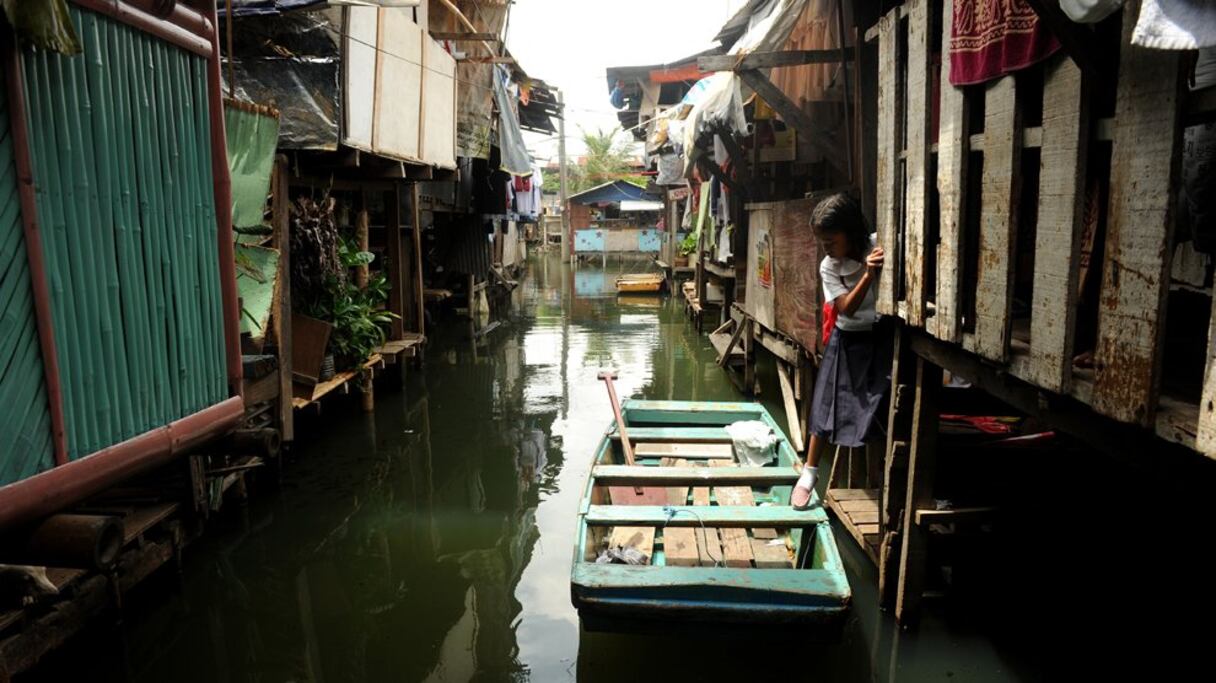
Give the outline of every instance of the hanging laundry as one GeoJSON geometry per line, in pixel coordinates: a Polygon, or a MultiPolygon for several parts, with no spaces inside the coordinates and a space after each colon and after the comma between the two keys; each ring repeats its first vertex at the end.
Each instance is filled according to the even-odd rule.
{"type": "Polygon", "coordinates": [[[1126,0],[1060,0],[1061,10],[1073,21],[1079,23],[1096,23],[1102,20],[1122,7],[1126,0]]]}
{"type": "Polygon", "coordinates": [[[1216,0],[1142,0],[1138,19],[1132,35],[1131,43],[1144,47],[1168,50],[1190,50],[1216,46],[1216,0]]]}
{"type": "Polygon", "coordinates": [[[1032,65],[1051,55],[1059,49],[1059,43],[1047,28],[1041,23],[1037,14],[1025,0],[959,0],[953,4],[952,29],[950,44],[950,82],[954,85],[965,85],[985,82],[1032,65]]]}

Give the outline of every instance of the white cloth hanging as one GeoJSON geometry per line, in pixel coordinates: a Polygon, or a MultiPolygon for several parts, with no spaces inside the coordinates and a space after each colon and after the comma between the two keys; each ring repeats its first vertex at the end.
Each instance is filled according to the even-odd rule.
{"type": "Polygon", "coordinates": [[[1132,43],[1144,47],[1169,50],[1189,50],[1216,46],[1216,0],[1142,0],[1138,19],[1132,35],[1132,43]]]}

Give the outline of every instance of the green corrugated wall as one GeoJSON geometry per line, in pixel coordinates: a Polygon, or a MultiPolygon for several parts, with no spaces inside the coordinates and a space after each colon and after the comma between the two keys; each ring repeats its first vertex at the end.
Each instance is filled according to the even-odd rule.
{"type": "Polygon", "coordinates": [[[71,12],[85,51],[73,58],[27,49],[23,55],[32,161],[51,297],[70,459],[76,459],[222,401],[227,394],[204,59],[109,19],[74,7],[71,12]]]}
{"type": "Polygon", "coordinates": [[[0,87],[0,486],[25,478],[53,466],[53,452],[50,416],[32,293],[19,199],[7,94],[0,87]]]}

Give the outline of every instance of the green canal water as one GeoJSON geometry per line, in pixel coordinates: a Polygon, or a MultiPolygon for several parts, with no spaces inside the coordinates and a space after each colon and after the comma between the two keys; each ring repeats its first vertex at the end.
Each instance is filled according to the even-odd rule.
{"type": "MultiPolygon", "coordinates": [[[[1073,651],[1067,640],[1080,634],[1046,608],[1011,609],[1032,591],[1020,575],[1041,586],[1048,563],[1020,550],[1028,567],[1011,569],[982,608],[957,601],[930,601],[918,632],[902,634],[877,604],[875,570],[844,531],[836,533],[854,591],[854,607],[838,642],[805,644],[798,634],[685,635],[677,625],[666,636],[583,632],[568,593],[576,510],[596,443],[612,417],[605,391],[595,374],[603,367],[617,368],[619,394],[650,399],[724,400],[737,398],[706,337],[694,333],[675,299],[614,294],[615,275],[650,268],[646,262],[615,261],[572,269],[553,257],[534,257],[502,325],[476,346],[461,319],[439,320],[421,370],[410,370],[402,387],[382,386],[374,414],[361,413],[356,396],[327,402],[321,415],[301,414],[295,447],[278,486],[259,486],[247,507],[227,510],[187,552],[181,576],[168,567],[134,593],[122,617],[107,617],[45,662],[29,680],[172,681],[646,681],[787,679],[825,681],[919,680],[992,681],[1050,678],[1056,653],[1073,651]]],[[[762,365],[759,378],[768,409],[783,423],[774,370],[762,365]]]]}

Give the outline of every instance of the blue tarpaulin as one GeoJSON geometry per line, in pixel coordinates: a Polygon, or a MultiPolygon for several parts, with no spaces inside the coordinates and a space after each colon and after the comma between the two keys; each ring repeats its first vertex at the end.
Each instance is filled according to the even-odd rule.
{"type": "Polygon", "coordinates": [[[616,180],[584,191],[569,197],[571,203],[583,205],[589,205],[613,202],[647,200],[655,200],[659,198],[647,193],[644,188],[622,180],[616,180]]]}

